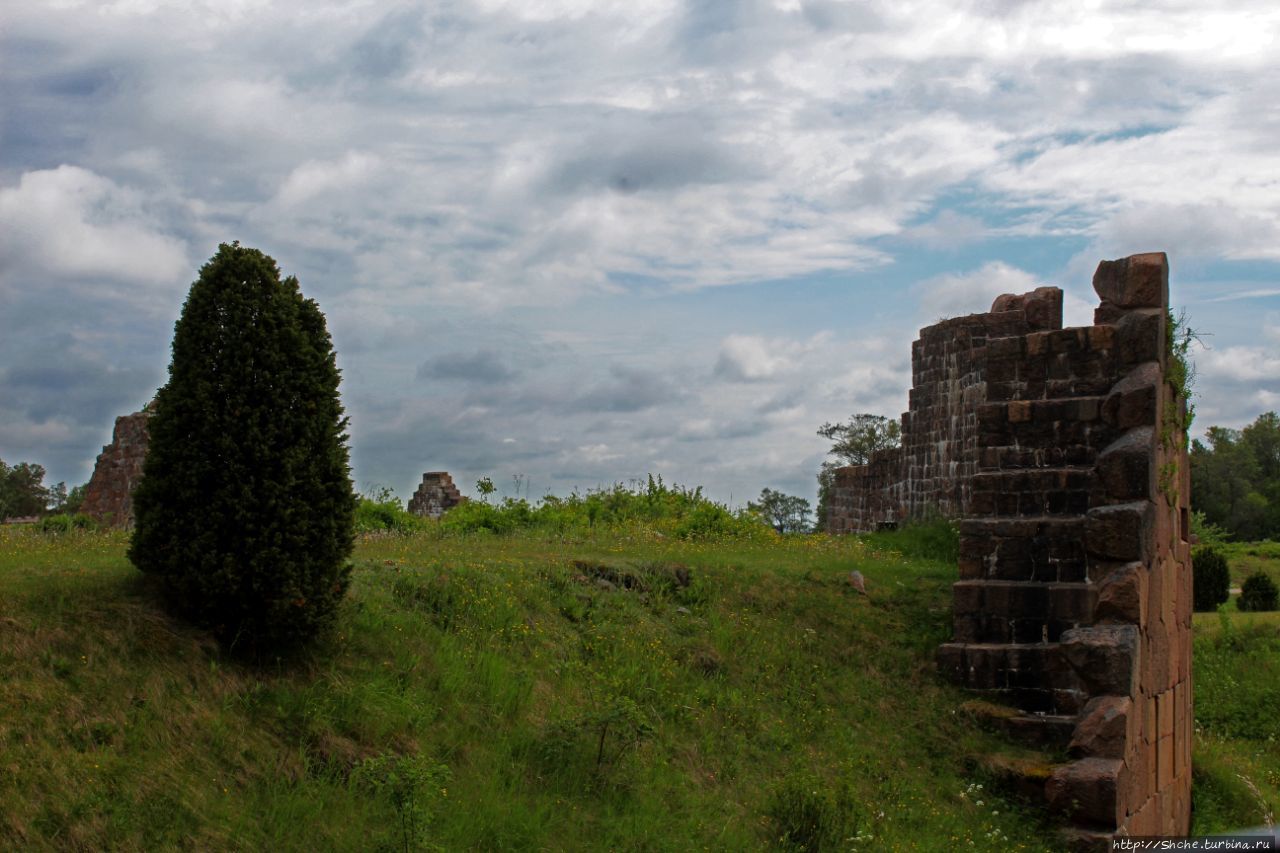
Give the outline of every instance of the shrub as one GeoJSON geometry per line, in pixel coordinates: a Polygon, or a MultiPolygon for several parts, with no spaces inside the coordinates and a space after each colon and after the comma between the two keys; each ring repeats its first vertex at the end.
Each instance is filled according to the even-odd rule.
{"type": "Polygon", "coordinates": [[[65,533],[74,530],[91,530],[96,528],[96,522],[89,516],[82,514],[73,514],[62,513],[44,517],[39,523],[40,532],[51,533],[65,533]]]}
{"type": "Polygon", "coordinates": [[[331,623],[349,582],[355,503],[350,477],[336,358],[320,308],[302,295],[295,277],[281,279],[276,263],[264,253],[223,243],[193,284],[175,329],[168,383],[157,392],[143,476],[134,495],[135,529],[128,555],[137,568],[156,579],[171,607],[237,649],[264,653],[308,641],[331,623]]]}
{"type": "Polygon", "coordinates": [[[1237,603],[1238,609],[1242,611],[1267,612],[1280,610],[1280,590],[1267,574],[1260,570],[1246,578],[1242,586],[1242,591],[1237,603]]]}
{"type": "Polygon", "coordinates": [[[374,488],[371,493],[359,495],[355,516],[355,530],[360,533],[410,533],[427,528],[431,524],[427,520],[411,513],[404,509],[399,500],[389,488],[374,488]]]}
{"type": "Polygon", "coordinates": [[[1206,612],[1215,610],[1218,606],[1228,600],[1230,583],[1228,563],[1225,557],[1213,547],[1201,547],[1194,550],[1192,557],[1193,579],[1193,607],[1196,612],[1206,612]]]}
{"type": "Polygon", "coordinates": [[[775,789],[768,803],[767,814],[775,829],[777,846],[782,849],[809,852],[839,849],[847,849],[848,841],[869,840],[859,832],[860,817],[847,787],[843,785],[833,793],[823,780],[812,774],[804,773],[789,777],[775,789]]]}

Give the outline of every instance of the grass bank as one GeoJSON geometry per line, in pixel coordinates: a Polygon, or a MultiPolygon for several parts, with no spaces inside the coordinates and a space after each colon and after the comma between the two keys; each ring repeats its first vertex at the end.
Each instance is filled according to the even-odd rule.
{"type": "MultiPolygon", "coordinates": [[[[365,537],[358,546],[352,589],[333,637],[309,659],[251,667],[227,658],[205,635],[165,618],[126,559],[120,534],[0,529],[0,837],[6,845],[37,849],[425,849],[688,850],[692,849],[1041,850],[1055,846],[1038,815],[991,795],[967,759],[1006,746],[953,713],[965,696],[935,679],[932,650],[948,636],[953,562],[897,554],[894,538],[759,537],[685,541],[636,528],[574,535],[443,536],[436,532],[365,537]],[[853,568],[866,576],[866,596],[847,582],[853,568]]],[[[1258,807],[1234,805],[1242,774],[1277,806],[1276,780],[1262,772],[1277,746],[1214,718],[1197,748],[1197,782],[1219,803],[1196,818],[1202,830],[1257,822],[1258,807]]],[[[1206,642],[1230,670],[1240,655],[1273,667],[1280,651],[1250,639],[1222,643],[1197,636],[1197,667],[1206,642]]],[[[1236,687],[1197,679],[1198,704],[1236,687]]],[[[898,540],[908,554],[930,550],[898,540]]]]}

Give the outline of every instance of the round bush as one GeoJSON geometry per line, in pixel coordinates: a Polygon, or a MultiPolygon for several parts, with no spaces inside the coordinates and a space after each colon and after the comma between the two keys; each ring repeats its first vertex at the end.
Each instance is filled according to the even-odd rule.
{"type": "Polygon", "coordinates": [[[1193,609],[1198,612],[1215,611],[1219,604],[1225,603],[1229,597],[1230,581],[1228,564],[1224,556],[1213,547],[1203,547],[1195,550],[1192,555],[1193,579],[1193,609]]]}
{"type": "Polygon", "coordinates": [[[1258,570],[1244,581],[1241,594],[1237,602],[1238,609],[1242,611],[1267,612],[1280,610],[1280,590],[1267,574],[1258,570]]]}
{"type": "Polygon", "coordinates": [[[156,394],[143,476],[134,496],[135,528],[128,556],[141,571],[157,579],[171,607],[240,651],[271,651],[305,642],[331,623],[348,585],[356,501],[350,480],[343,410],[338,396],[339,372],[324,318],[315,302],[302,297],[296,278],[281,279],[276,263],[264,253],[224,243],[193,284],[175,329],[168,383],[156,394]]]}

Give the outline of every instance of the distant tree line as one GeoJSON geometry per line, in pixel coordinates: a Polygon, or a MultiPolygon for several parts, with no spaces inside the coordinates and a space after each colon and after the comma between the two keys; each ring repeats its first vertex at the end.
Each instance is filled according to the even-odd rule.
{"type": "Polygon", "coordinates": [[[10,466],[0,459],[0,518],[36,516],[51,512],[76,512],[83,501],[84,486],[77,486],[69,492],[64,482],[59,482],[51,486],[45,486],[46,469],[40,464],[24,462],[10,466]]]}
{"type": "Polygon", "coordinates": [[[848,422],[838,423],[825,423],[817,429],[817,434],[833,442],[828,454],[835,458],[823,462],[818,475],[818,504],[815,530],[820,531],[824,530],[837,468],[867,464],[875,452],[901,446],[901,429],[899,421],[884,416],[867,413],[859,413],[851,416],[848,422]]]}
{"type": "Polygon", "coordinates": [[[1192,508],[1202,515],[1204,521],[1217,526],[1239,540],[1280,539],[1280,417],[1274,412],[1266,412],[1241,430],[1210,426],[1203,440],[1194,440],[1191,448],[1192,508]]]}

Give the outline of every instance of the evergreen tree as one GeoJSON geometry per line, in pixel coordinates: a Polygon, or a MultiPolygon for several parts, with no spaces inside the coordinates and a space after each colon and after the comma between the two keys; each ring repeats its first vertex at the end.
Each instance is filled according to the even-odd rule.
{"type": "Polygon", "coordinates": [[[1210,612],[1229,599],[1230,592],[1229,566],[1225,557],[1214,548],[1206,546],[1195,549],[1192,554],[1193,584],[1193,610],[1197,612],[1210,612]]]}
{"type": "Polygon", "coordinates": [[[339,371],[323,315],[314,301],[303,298],[295,277],[281,278],[274,260],[258,250],[223,243],[192,286],[175,329],[168,383],[156,394],[144,471],[134,496],[135,529],[128,556],[142,572],[157,578],[168,602],[181,615],[212,630],[232,648],[259,653],[304,643],[330,624],[348,586],[356,501],[350,479],[343,410],[339,398],[339,371]]]}

